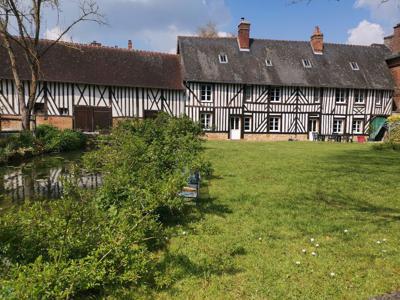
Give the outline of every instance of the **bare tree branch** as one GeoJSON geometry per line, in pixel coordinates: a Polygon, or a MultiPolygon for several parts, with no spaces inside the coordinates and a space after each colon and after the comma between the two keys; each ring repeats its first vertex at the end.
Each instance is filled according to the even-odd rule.
{"type": "Polygon", "coordinates": [[[41,26],[44,19],[43,12],[43,7],[48,7],[56,11],[58,16],[58,21],[61,11],[60,6],[61,0],[0,0],[0,47],[5,48],[8,54],[14,79],[18,93],[18,98],[22,123],[22,127],[25,131],[30,129],[30,120],[36,99],[37,88],[41,75],[41,71],[40,67],[43,56],[53,47],[69,32],[79,23],[84,22],[95,22],[99,24],[105,24],[104,19],[95,0],[81,0],[79,8],[80,12],[77,18],[70,23],[58,36],[55,40],[48,43],[41,43],[40,39],[42,32],[41,26]],[[27,104],[25,100],[24,90],[20,72],[21,65],[28,65],[30,72],[30,86],[27,104]],[[18,56],[16,51],[23,54],[25,61],[21,61],[18,56]]]}

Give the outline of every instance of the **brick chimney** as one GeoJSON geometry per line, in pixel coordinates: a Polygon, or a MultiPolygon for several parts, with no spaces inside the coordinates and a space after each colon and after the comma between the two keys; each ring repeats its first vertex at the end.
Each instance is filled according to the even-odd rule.
{"type": "Polygon", "coordinates": [[[128,40],[128,50],[132,50],[133,49],[133,45],[132,40],[128,40]]]}
{"type": "Polygon", "coordinates": [[[311,37],[311,45],[314,53],[317,54],[323,54],[324,46],[324,37],[321,31],[320,30],[319,26],[316,26],[313,34],[311,37]]]}
{"type": "Polygon", "coordinates": [[[385,37],[384,38],[384,43],[392,52],[392,43],[393,35],[385,37]]]}
{"type": "Polygon", "coordinates": [[[393,77],[395,85],[394,90],[394,111],[400,113],[400,24],[398,24],[394,27],[394,31],[393,35],[389,36],[384,39],[385,45],[389,47],[393,54],[390,58],[387,59],[387,63],[389,67],[393,77]]]}
{"type": "Polygon", "coordinates": [[[400,24],[398,24],[394,27],[394,31],[393,36],[390,43],[391,45],[391,49],[394,54],[400,53],[400,24]]]}
{"type": "Polygon", "coordinates": [[[251,23],[245,20],[245,18],[242,18],[240,23],[238,27],[238,41],[239,47],[241,51],[250,51],[250,33],[251,23]]]}

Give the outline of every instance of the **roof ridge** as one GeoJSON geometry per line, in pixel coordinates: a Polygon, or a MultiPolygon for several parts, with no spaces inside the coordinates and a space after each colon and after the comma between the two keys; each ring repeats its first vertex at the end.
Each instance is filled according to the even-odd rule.
{"type": "MultiPolygon", "coordinates": [[[[312,41],[302,40],[296,40],[278,39],[258,38],[251,38],[251,40],[256,41],[270,41],[277,42],[298,43],[309,43],[312,41]]],[[[325,45],[336,45],[341,46],[358,47],[362,47],[371,48],[375,46],[371,45],[362,45],[350,44],[342,43],[328,42],[324,42],[325,45]]],[[[178,36],[178,38],[189,38],[210,39],[231,39],[235,38],[236,40],[236,37],[209,37],[189,36],[178,36]]],[[[384,45],[383,43],[381,44],[376,44],[375,42],[375,45],[384,45]]]]}
{"type": "MultiPolygon", "coordinates": [[[[153,51],[137,49],[132,49],[108,46],[106,45],[94,45],[69,41],[59,41],[55,44],[65,45],[69,45],[73,46],[89,48],[94,49],[101,49],[118,51],[123,52],[134,53],[138,53],[148,55],[152,55],[171,56],[180,56],[177,54],[170,53],[158,51],[153,51]]],[[[41,42],[48,42],[50,43],[55,41],[56,40],[44,39],[40,39],[41,42]]]]}
{"type": "Polygon", "coordinates": [[[228,37],[206,37],[191,35],[177,35],[178,39],[181,38],[190,38],[207,39],[235,39],[238,38],[234,36],[228,37]]]}

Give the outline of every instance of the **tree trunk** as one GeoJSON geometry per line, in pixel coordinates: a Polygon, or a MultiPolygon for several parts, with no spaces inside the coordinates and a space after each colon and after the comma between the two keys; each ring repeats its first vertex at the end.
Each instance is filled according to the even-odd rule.
{"type": "Polygon", "coordinates": [[[30,131],[30,114],[27,110],[26,107],[21,107],[21,114],[22,130],[25,131],[30,131]]]}

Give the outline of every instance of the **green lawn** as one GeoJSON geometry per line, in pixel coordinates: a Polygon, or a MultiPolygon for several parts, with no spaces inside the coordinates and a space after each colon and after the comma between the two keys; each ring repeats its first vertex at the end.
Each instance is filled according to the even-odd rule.
{"type": "Polygon", "coordinates": [[[367,299],[372,296],[400,289],[400,152],[373,151],[370,145],[346,144],[288,143],[207,142],[207,153],[215,168],[215,175],[203,192],[203,198],[197,208],[193,208],[188,211],[187,223],[176,231],[164,260],[162,272],[172,275],[171,287],[154,296],[160,299],[367,299]],[[312,256],[314,250],[318,255],[312,256]]]}

